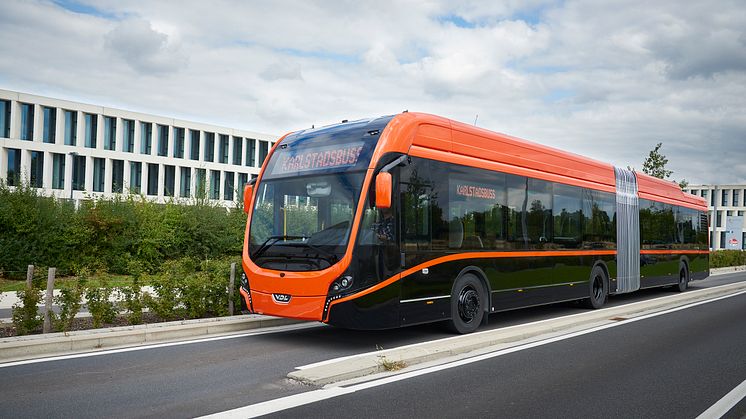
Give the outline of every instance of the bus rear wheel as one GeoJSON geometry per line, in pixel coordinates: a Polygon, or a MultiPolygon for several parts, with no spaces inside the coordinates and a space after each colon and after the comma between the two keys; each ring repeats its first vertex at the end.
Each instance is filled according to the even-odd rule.
{"type": "Polygon", "coordinates": [[[675,291],[682,292],[686,291],[688,287],[689,277],[687,266],[683,265],[680,270],[678,284],[674,288],[675,291]]]}
{"type": "Polygon", "coordinates": [[[458,278],[453,288],[451,299],[451,319],[448,325],[450,330],[456,333],[463,334],[470,333],[476,330],[481,323],[485,312],[485,295],[481,281],[474,274],[466,274],[458,278]]]}
{"type": "Polygon", "coordinates": [[[596,309],[602,308],[606,302],[608,294],[608,283],[605,272],[600,266],[596,266],[592,270],[589,283],[589,298],[584,300],[584,304],[587,308],[596,309]]]}

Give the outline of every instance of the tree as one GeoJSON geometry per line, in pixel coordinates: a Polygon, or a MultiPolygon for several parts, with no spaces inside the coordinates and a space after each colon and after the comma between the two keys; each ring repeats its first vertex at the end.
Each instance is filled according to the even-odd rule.
{"type": "Polygon", "coordinates": [[[674,172],[670,170],[666,170],[665,166],[668,162],[667,158],[659,152],[660,148],[662,147],[662,143],[660,141],[653,150],[651,150],[648,156],[643,163],[643,173],[662,179],[669,177],[674,172]]]}
{"type": "MultiPolygon", "coordinates": [[[[663,142],[659,142],[649,154],[643,163],[643,172],[649,175],[662,179],[668,178],[673,172],[673,171],[665,169],[668,162],[668,160],[665,155],[661,154],[660,151],[663,142]]],[[[679,182],[677,182],[682,189],[689,185],[687,180],[683,179],[679,182]]]]}

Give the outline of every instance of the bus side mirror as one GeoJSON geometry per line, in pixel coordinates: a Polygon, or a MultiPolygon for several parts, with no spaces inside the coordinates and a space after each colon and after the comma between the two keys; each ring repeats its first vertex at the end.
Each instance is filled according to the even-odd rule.
{"type": "Polygon", "coordinates": [[[391,208],[392,194],[392,177],[390,173],[386,172],[381,172],[376,176],[375,183],[375,188],[376,192],[375,203],[377,208],[382,209],[391,208]]]}
{"type": "Polygon", "coordinates": [[[247,184],[244,186],[243,201],[243,209],[244,213],[248,214],[252,199],[253,189],[253,185],[251,184],[247,184]]]}

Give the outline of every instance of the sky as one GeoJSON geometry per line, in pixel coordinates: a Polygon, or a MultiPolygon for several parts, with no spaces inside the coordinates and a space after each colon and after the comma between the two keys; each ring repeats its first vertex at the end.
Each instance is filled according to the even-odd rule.
{"type": "Polygon", "coordinates": [[[746,4],[742,1],[542,1],[538,0],[466,1],[257,1],[1,0],[0,11],[0,88],[278,135],[308,127],[410,111],[431,113],[602,160],[623,167],[641,168],[646,155],[660,141],[673,179],[699,183],[746,183],[746,4]]]}

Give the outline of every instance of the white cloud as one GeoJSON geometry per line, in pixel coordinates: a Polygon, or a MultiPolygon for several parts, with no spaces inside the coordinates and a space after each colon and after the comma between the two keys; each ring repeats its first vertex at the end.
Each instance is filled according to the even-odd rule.
{"type": "Polygon", "coordinates": [[[53,2],[39,1],[4,1],[0,15],[0,52],[8,59],[0,60],[0,87],[280,134],[307,126],[410,110],[430,112],[471,123],[478,113],[479,126],[513,134],[620,165],[638,166],[656,142],[662,141],[675,177],[695,182],[746,182],[746,16],[739,1],[720,0],[708,3],[638,0],[599,2],[587,0],[482,2],[410,1],[354,2],[350,1],[206,2],[144,2],[131,0],[90,0],[90,6],[101,13],[84,14],[68,11],[53,2]]]}

